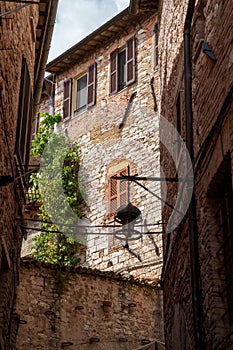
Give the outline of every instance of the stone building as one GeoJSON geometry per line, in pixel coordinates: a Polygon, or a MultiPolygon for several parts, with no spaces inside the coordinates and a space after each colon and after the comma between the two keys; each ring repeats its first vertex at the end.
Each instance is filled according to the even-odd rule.
{"type": "MultiPolygon", "coordinates": [[[[194,181],[193,190],[194,195],[191,200],[189,211],[180,224],[164,237],[164,264],[162,278],[164,289],[164,309],[166,349],[233,349],[232,333],[233,315],[232,293],[233,287],[232,273],[233,269],[232,239],[233,235],[233,198],[232,193],[233,155],[233,133],[232,92],[233,72],[232,3],[228,1],[190,1],[184,2],[164,0],[160,2],[159,17],[160,82],[161,94],[161,113],[174,126],[185,141],[193,164],[194,181]]],[[[165,150],[161,147],[161,164],[167,177],[176,176],[181,165],[178,160],[174,162],[165,150]]],[[[167,183],[168,202],[174,205],[178,190],[172,183],[167,183]]],[[[166,222],[172,212],[164,207],[163,218],[166,222]]],[[[179,156],[180,142],[173,140],[179,156]]]]}
{"type": "MultiPolygon", "coordinates": [[[[89,225],[86,237],[86,265],[91,267],[155,279],[161,276],[162,256],[160,182],[146,178],[160,177],[159,150],[159,130],[158,109],[159,99],[158,59],[157,2],[143,0],[139,10],[136,1],[131,1],[130,7],[126,9],[48,64],[46,69],[51,74],[49,79],[54,87],[54,111],[61,114],[63,119],[56,129],[66,133],[71,142],[78,141],[80,149],[81,163],[79,173],[85,193],[86,208],[85,217],[89,225]],[[133,224],[124,224],[122,229],[115,219],[118,208],[130,202],[140,210],[142,216],[134,224],[134,231],[131,231],[133,224]],[[130,175],[135,177],[128,181],[112,178],[130,175]]],[[[45,98],[40,109],[45,110],[45,98]]]]}
{"type": "Polygon", "coordinates": [[[0,350],[15,349],[16,336],[20,319],[15,310],[16,288],[19,282],[19,259],[22,240],[24,233],[22,217],[23,206],[27,189],[27,172],[31,170],[28,166],[29,160],[29,153],[33,116],[39,102],[50,42],[56,13],[57,0],[49,1],[41,0],[37,2],[25,2],[21,4],[17,1],[0,1],[0,36],[1,40],[0,55],[0,134],[1,145],[0,162],[1,167],[0,182],[0,208],[1,213],[0,226],[0,350]]]}
{"type": "Polygon", "coordinates": [[[118,350],[145,349],[145,345],[150,343],[150,349],[164,349],[163,339],[162,304],[161,290],[157,282],[151,283],[143,282],[131,277],[116,275],[115,273],[79,267],[75,267],[69,270],[64,268],[58,270],[56,265],[50,265],[33,261],[29,259],[24,259],[21,264],[20,275],[23,282],[19,288],[19,301],[17,305],[17,311],[21,316],[21,323],[17,339],[17,349],[22,350],[34,349],[57,350],[66,348],[84,350],[98,349],[103,350],[118,350]]]}

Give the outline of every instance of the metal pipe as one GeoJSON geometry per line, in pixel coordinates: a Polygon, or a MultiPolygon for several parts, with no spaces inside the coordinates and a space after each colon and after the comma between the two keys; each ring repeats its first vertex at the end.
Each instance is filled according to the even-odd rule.
{"type": "MultiPolygon", "coordinates": [[[[192,300],[194,324],[195,348],[197,350],[205,350],[202,323],[202,301],[201,288],[200,271],[199,260],[198,237],[198,232],[196,212],[195,187],[195,182],[194,184],[191,201],[188,212],[189,222],[189,235],[190,257],[191,278],[192,292],[192,300]]],[[[191,49],[191,34],[190,36],[191,27],[195,6],[195,0],[189,0],[185,22],[184,31],[184,65],[185,87],[185,100],[186,122],[186,143],[192,163],[194,159],[193,130],[193,121],[192,98],[192,72],[191,49]]]]}

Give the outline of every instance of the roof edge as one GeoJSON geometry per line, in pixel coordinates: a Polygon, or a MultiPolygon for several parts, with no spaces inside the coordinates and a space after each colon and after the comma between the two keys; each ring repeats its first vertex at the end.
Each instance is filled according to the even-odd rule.
{"type": "Polygon", "coordinates": [[[122,11],[108,21],[106,22],[80,41],[58,56],[53,60],[48,63],[46,67],[46,71],[50,72],[50,69],[58,63],[69,54],[74,52],[78,47],[83,45],[89,41],[91,39],[112,25],[114,22],[128,14],[131,14],[130,9],[130,7],[128,7],[122,11]]]}

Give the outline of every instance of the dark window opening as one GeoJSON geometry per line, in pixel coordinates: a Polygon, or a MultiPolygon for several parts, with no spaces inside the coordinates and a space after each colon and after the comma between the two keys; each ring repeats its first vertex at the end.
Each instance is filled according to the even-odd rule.
{"type": "Polygon", "coordinates": [[[124,50],[120,52],[118,56],[118,91],[120,91],[125,88],[126,82],[126,51],[124,50]]]}
{"type": "Polygon", "coordinates": [[[224,281],[220,295],[226,302],[227,308],[222,318],[228,317],[230,326],[233,326],[233,197],[231,173],[231,160],[229,154],[224,160],[219,169],[214,184],[211,189],[212,193],[214,193],[215,205],[215,218],[218,224],[216,235],[220,241],[220,246],[217,252],[217,256],[221,259],[221,265],[218,271],[220,278],[224,281]]]}

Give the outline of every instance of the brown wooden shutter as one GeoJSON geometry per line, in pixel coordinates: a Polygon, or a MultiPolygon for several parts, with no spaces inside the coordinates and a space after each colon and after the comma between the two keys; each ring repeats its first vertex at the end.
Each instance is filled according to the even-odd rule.
{"type": "Polygon", "coordinates": [[[96,104],[96,77],[97,65],[95,61],[95,63],[89,66],[88,68],[87,87],[87,106],[89,107],[96,104]]]}
{"type": "MultiPolygon", "coordinates": [[[[116,214],[118,208],[123,205],[127,205],[128,201],[128,182],[124,180],[118,180],[111,178],[110,177],[109,194],[109,211],[110,219],[113,219],[115,214],[116,214]]],[[[115,176],[119,176],[122,174],[127,174],[127,169],[124,169],[113,175],[115,176]]]]}
{"type": "Polygon", "coordinates": [[[113,179],[111,177],[110,181],[109,196],[109,213],[111,218],[113,218],[115,213],[116,213],[117,209],[117,204],[118,206],[117,199],[117,181],[119,180],[113,179]]]}
{"type": "Polygon", "coordinates": [[[64,91],[63,108],[63,119],[66,119],[71,117],[71,111],[72,93],[72,78],[68,79],[64,82],[64,91]]]}
{"type": "Polygon", "coordinates": [[[134,36],[127,40],[126,45],[126,85],[128,85],[134,82],[136,78],[135,69],[136,65],[135,58],[135,36],[134,36]]]}
{"type": "Polygon", "coordinates": [[[117,49],[111,53],[110,56],[110,95],[115,94],[118,90],[118,49],[117,49]]]}
{"type": "MultiPolygon", "coordinates": [[[[126,205],[128,200],[128,182],[125,180],[118,180],[119,184],[119,192],[118,199],[119,207],[123,205],[126,205]]],[[[125,175],[127,174],[127,170],[126,170],[119,172],[119,176],[121,174],[125,175]]]]}

